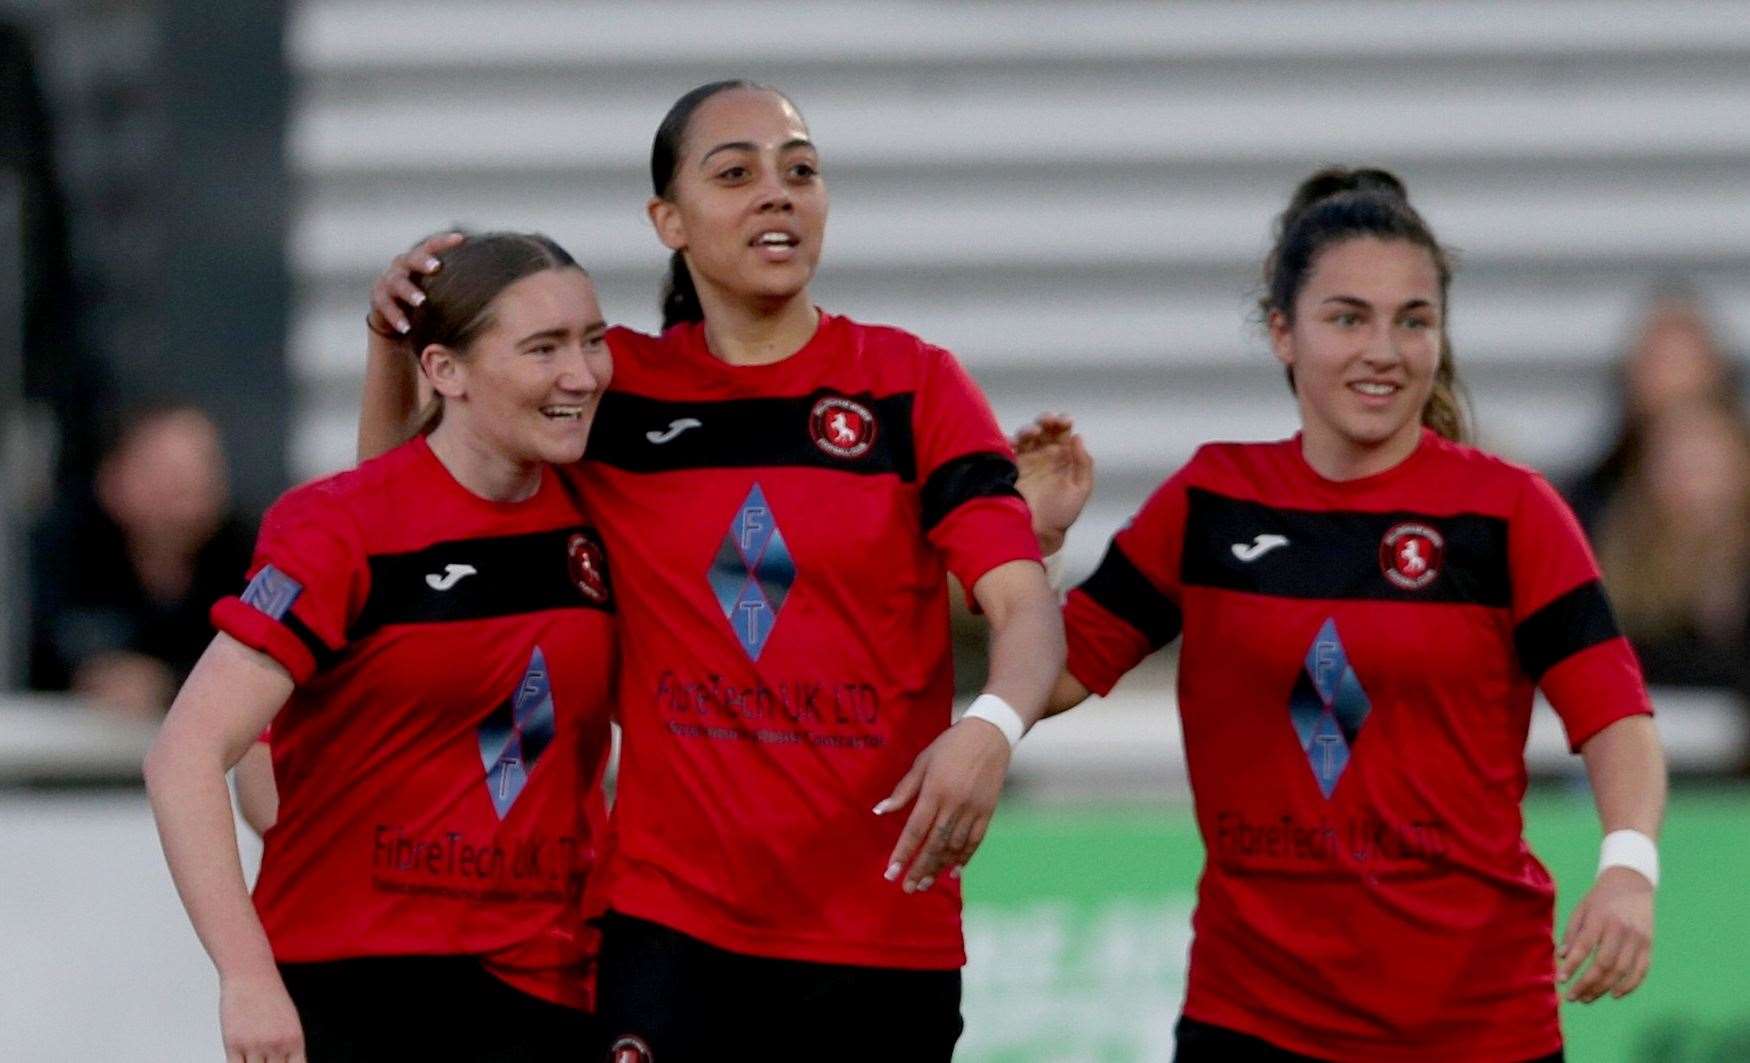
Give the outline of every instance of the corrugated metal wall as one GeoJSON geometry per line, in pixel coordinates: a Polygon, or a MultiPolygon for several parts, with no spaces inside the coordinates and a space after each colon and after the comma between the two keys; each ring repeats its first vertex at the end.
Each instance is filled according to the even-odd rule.
{"type": "Polygon", "coordinates": [[[1609,428],[1608,366],[1648,285],[1668,275],[1691,277],[1712,295],[1737,337],[1750,333],[1750,13],[1739,3],[924,3],[423,3],[309,0],[295,6],[289,42],[299,90],[290,142],[297,200],[292,246],[298,289],[292,350],[302,397],[292,453],[306,475],[350,462],[365,293],[377,267],[415,237],[455,222],[547,229],[597,275],[610,319],[651,327],[664,255],[643,220],[650,135],[674,96],[707,79],[744,75],[783,86],[801,106],[821,147],[835,204],[816,297],[829,308],[906,327],[959,352],[1012,424],[1048,407],[1077,414],[1101,462],[1097,502],[1069,547],[1071,572],[1092,567],[1107,535],[1160,478],[1207,438],[1269,438],[1293,430],[1293,407],[1250,313],[1270,220],[1300,177],[1324,162],[1373,162],[1399,170],[1440,235],[1462,253],[1453,306],[1454,340],[1490,445],[1559,474],[1581,462],[1609,428]]]}

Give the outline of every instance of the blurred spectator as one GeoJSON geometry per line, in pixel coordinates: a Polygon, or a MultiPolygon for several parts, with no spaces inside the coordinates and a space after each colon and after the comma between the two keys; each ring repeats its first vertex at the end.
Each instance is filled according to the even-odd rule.
{"type": "Polygon", "coordinates": [[[1714,396],[1666,408],[1643,425],[1642,455],[1600,517],[1597,543],[1601,565],[1623,628],[1639,652],[1650,684],[1731,687],[1750,696],[1750,428],[1737,405],[1714,396]]]}
{"type": "Polygon", "coordinates": [[[206,613],[216,598],[235,592],[249,563],[251,530],[233,514],[224,454],[217,428],[205,413],[190,405],[149,408],[131,416],[100,463],[89,501],[57,507],[32,537],[34,587],[32,685],[40,689],[73,689],[108,707],[140,716],[160,714],[213,634],[206,613]]]}
{"type": "Polygon", "coordinates": [[[1701,399],[1727,402],[1735,409],[1742,409],[1737,367],[1727,353],[1699,295],[1683,285],[1669,285],[1653,293],[1633,340],[1618,368],[1619,419],[1616,437],[1599,462],[1571,484],[1567,493],[1575,513],[1589,533],[1596,534],[1602,514],[1625,481],[1632,476],[1643,452],[1643,439],[1650,421],[1667,409],[1701,399]]]}

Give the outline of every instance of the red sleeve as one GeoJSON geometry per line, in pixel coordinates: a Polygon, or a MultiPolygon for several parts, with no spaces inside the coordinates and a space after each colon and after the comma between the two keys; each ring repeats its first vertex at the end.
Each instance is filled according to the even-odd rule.
{"type": "Polygon", "coordinates": [[[369,581],[368,563],[350,516],[321,493],[319,487],[299,489],[283,497],[264,517],[249,575],[249,584],[240,596],[223,598],[213,606],[211,617],[215,627],[241,642],[276,659],[300,686],[345,647],[347,629],[362,607],[369,581]]]}
{"type": "Polygon", "coordinates": [[[1178,636],[1181,626],[1179,567],[1187,508],[1183,470],[1158,488],[1133,519],[1116,534],[1097,570],[1068,595],[1064,610],[1069,672],[1090,691],[1104,696],[1139,661],[1178,636]]]}
{"type": "Polygon", "coordinates": [[[946,555],[948,568],[970,594],[978,579],[994,567],[1013,560],[1041,561],[1030,512],[1017,490],[1014,455],[980,389],[952,355],[941,348],[925,348],[926,364],[913,415],[923,526],[932,544],[946,555]]]}
{"type": "Polygon", "coordinates": [[[1567,506],[1542,476],[1529,476],[1509,529],[1509,560],[1513,592],[1514,641],[1521,667],[1541,688],[1563,722],[1571,748],[1576,751],[1593,735],[1619,718],[1652,712],[1638,661],[1618,627],[1601,582],[1597,565],[1580,527],[1567,506]]]}

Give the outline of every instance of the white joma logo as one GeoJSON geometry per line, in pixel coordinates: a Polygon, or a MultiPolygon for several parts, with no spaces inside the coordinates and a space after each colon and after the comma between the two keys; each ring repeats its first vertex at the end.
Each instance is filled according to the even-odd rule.
{"type": "Polygon", "coordinates": [[[1251,563],[1276,548],[1288,545],[1289,541],[1285,536],[1274,534],[1258,534],[1251,544],[1234,543],[1231,547],[1233,555],[1242,562],[1251,563]]]}
{"type": "Polygon", "coordinates": [[[441,575],[434,573],[425,575],[425,583],[434,590],[446,591],[452,588],[462,579],[478,573],[472,565],[451,563],[445,566],[445,572],[441,575]]]}
{"type": "Polygon", "coordinates": [[[653,444],[659,445],[668,443],[689,429],[702,427],[702,422],[694,418],[687,417],[671,421],[667,429],[662,431],[653,430],[646,433],[647,440],[653,444]]]}

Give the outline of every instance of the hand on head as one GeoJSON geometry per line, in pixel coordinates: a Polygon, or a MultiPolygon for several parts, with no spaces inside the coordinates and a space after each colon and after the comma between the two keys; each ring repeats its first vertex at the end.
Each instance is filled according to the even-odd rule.
{"type": "Polygon", "coordinates": [[[441,269],[441,259],[437,256],[461,243],[466,237],[460,232],[446,232],[429,237],[395,258],[376,280],[371,290],[371,309],[367,317],[367,326],[373,334],[386,339],[394,340],[407,334],[411,327],[408,312],[424,303],[426,297],[419,280],[441,269]]]}

